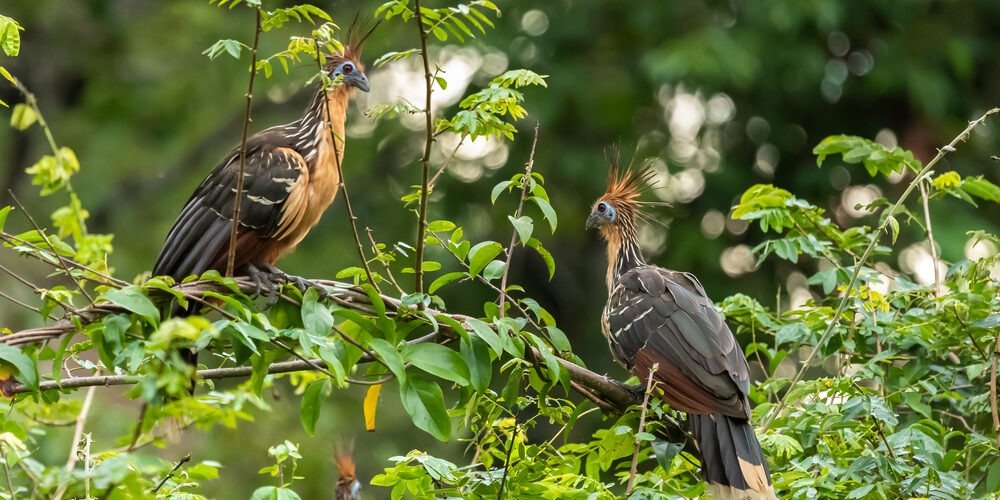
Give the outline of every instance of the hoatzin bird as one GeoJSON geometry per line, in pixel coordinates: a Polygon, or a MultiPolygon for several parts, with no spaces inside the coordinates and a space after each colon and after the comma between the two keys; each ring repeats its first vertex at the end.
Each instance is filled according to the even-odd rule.
{"type": "MultiPolygon", "coordinates": [[[[277,281],[297,280],[274,267],[275,262],[293,249],[307,234],[334,199],[341,182],[337,164],[343,159],[345,124],[349,98],[355,89],[369,91],[369,81],[359,60],[362,45],[374,28],[365,31],[356,22],[348,34],[343,52],[327,57],[324,71],[342,83],[327,91],[318,89],[301,118],[290,123],[269,128],[250,136],[246,143],[243,190],[240,202],[238,234],[236,238],[234,273],[252,276],[259,288],[265,284],[272,288],[277,281]]],[[[178,280],[210,270],[226,271],[241,152],[238,145],[204,179],[187,202],[170,231],[154,265],[153,275],[168,275],[178,280]]]]}
{"type": "Polygon", "coordinates": [[[335,463],[339,473],[339,477],[336,484],[334,500],[360,500],[360,496],[361,485],[356,476],[356,467],[352,457],[353,451],[353,442],[350,441],[338,444],[335,448],[334,457],[335,463]]]}
{"type": "Polygon", "coordinates": [[[586,222],[587,229],[597,228],[607,244],[607,273],[608,299],[602,314],[601,326],[616,361],[645,382],[651,377],[671,407],[688,413],[690,427],[702,456],[702,474],[714,499],[776,499],[767,464],[750,422],[751,410],[747,395],[749,391],[749,367],[741,347],[695,276],[646,264],[638,244],[637,224],[648,217],[639,198],[653,172],[649,169],[619,171],[617,158],[613,157],[606,191],[593,206],[586,222]]]}

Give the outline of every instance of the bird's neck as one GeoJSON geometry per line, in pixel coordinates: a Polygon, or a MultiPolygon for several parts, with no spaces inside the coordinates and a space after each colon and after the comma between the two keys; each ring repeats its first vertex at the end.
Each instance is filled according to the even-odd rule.
{"type": "Polygon", "coordinates": [[[323,148],[336,151],[339,162],[343,159],[346,120],[350,90],[347,86],[342,85],[329,91],[320,90],[316,92],[305,114],[300,120],[300,126],[302,135],[309,140],[314,141],[316,155],[312,157],[307,157],[307,161],[314,162],[323,148]],[[331,140],[331,131],[333,136],[331,140]]]}
{"type": "Polygon", "coordinates": [[[609,294],[610,294],[621,275],[630,270],[645,264],[638,242],[637,234],[634,228],[627,227],[622,230],[605,236],[608,243],[607,248],[608,268],[606,277],[609,294]]]}

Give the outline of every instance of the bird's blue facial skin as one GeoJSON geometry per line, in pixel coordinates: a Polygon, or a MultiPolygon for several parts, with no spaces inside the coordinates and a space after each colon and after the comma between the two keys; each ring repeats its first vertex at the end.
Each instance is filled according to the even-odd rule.
{"type": "Polygon", "coordinates": [[[332,70],[330,74],[331,78],[341,77],[344,84],[353,86],[365,92],[369,92],[369,81],[367,77],[355,63],[351,61],[345,61],[332,70]]]}
{"type": "Polygon", "coordinates": [[[610,203],[603,201],[599,201],[594,207],[586,222],[586,228],[594,228],[609,224],[613,224],[616,220],[616,210],[610,203]]]}

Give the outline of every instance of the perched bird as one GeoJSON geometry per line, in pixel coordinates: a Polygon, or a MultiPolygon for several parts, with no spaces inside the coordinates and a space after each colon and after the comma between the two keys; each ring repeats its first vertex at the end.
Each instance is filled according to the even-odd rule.
{"type": "Polygon", "coordinates": [[[339,473],[339,477],[336,484],[334,500],[360,500],[360,496],[361,485],[356,476],[356,468],[352,457],[353,451],[353,441],[337,444],[334,454],[335,463],[339,473]]]}
{"type": "MultiPolygon", "coordinates": [[[[319,88],[301,118],[290,123],[269,128],[250,136],[246,143],[243,189],[240,201],[239,225],[235,248],[234,274],[251,276],[259,286],[272,288],[277,281],[288,281],[290,277],[273,266],[277,260],[294,249],[318,221],[325,210],[333,201],[341,182],[337,164],[343,159],[345,125],[349,98],[355,90],[369,91],[369,81],[360,60],[361,47],[374,28],[364,29],[356,22],[349,32],[342,52],[327,57],[324,70],[340,84],[326,91],[319,88]]],[[[153,275],[168,275],[178,280],[210,270],[226,271],[241,152],[238,145],[212,170],[196,189],[180,213],[168,235],[153,268],[153,275]]]]}
{"type": "Polygon", "coordinates": [[[696,277],[689,273],[669,270],[645,263],[638,243],[637,224],[649,216],[643,210],[648,203],[639,200],[653,173],[649,168],[619,171],[617,156],[613,157],[606,191],[593,206],[585,224],[588,229],[598,229],[607,244],[607,273],[608,299],[602,314],[601,326],[615,359],[643,381],[650,377],[663,392],[662,399],[674,408],[688,413],[690,427],[702,456],[702,474],[714,499],[776,499],[767,463],[750,422],[749,385],[749,367],[742,349],[696,277]]]}

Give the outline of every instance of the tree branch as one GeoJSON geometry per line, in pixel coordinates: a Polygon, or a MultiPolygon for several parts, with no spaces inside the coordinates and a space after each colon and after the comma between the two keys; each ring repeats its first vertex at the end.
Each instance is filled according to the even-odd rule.
{"type": "Polygon", "coordinates": [[[423,18],[421,12],[420,0],[415,0],[415,21],[419,31],[421,48],[421,54],[425,75],[425,96],[426,138],[424,152],[421,161],[422,166],[421,187],[418,214],[418,223],[415,256],[415,293],[423,294],[423,272],[422,265],[425,247],[425,239],[429,182],[429,165],[432,146],[434,139],[432,117],[432,89],[433,77],[431,73],[426,41],[427,35],[423,25],[423,18]]]}
{"type": "Polygon", "coordinates": [[[244,177],[246,157],[246,148],[251,117],[254,84],[256,72],[256,60],[261,28],[261,9],[258,5],[255,9],[255,28],[253,45],[251,49],[251,57],[250,74],[245,106],[236,189],[228,250],[225,276],[232,276],[234,271],[236,245],[240,220],[240,214],[244,188],[244,177]]]}

